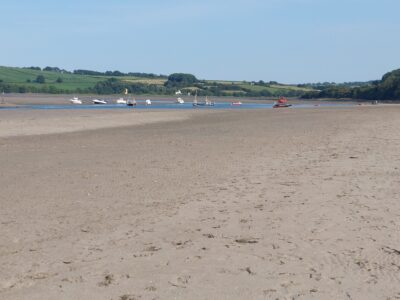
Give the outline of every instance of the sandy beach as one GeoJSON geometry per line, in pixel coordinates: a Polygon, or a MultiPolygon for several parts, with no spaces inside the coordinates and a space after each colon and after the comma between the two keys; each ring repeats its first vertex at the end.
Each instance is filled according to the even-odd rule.
{"type": "Polygon", "coordinates": [[[0,110],[0,299],[105,299],[109,300],[158,299],[400,299],[400,130],[400,107],[387,105],[367,106],[301,109],[222,111],[159,111],[155,112],[67,110],[60,111],[0,110]]]}

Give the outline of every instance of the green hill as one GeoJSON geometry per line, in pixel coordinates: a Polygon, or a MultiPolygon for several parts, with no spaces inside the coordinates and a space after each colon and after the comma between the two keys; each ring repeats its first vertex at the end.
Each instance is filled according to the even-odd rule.
{"type": "Polygon", "coordinates": [[[374,100],[387,100],[389,101],[400,100],[400,69],[386,73],[381,80],[369,82],[367,85],[357,87],[337,86],[331,86],[321,90],[322,91],[305,93],[302,98],[334,98],[338,99],[343,98],[355,99],[374,100]]]}
{"type": "MultiPolygon", "coordinates": [[[[100,76],[82,75],[70,73],[38,70],[35,70],[27,68],[6,67],[0,66],[0,82],[3,86],[8,85],[11,87],[17,88],[21,91],[25,90],[34,92],[43,90],[47,90],[55,92],[66,93],[81,91],[82,92],[90,92],[90,89],[94,88],[96,84],[111,78],[113,76],[100,76]],[[45,78],[45,84],[37,83],[36,81],[37,77],[41,75],[45,78]],[[59,78],[61,82],[58,82],[59,78]]],[[[121,79],[130,82],[141,82],[150,83],[153,81],[157,84],[163,84],[164,80],[148,78],[132,77],[125,76],[121,79]]]]}
{"type": "Polygon", "coordinates": [[[45,71],[38,68],[21,68],[0,66],[0,91],[19,93],[85,93],[108,94],[117,94],[127,89],[134,94],[144,94],[173,95],[178,88],[184,93],[196,93],[199,95],[222,96],[245,96],[249,97],[264,96],[300,96],[307,92],[312,91],[310,88],[287,85],[282,85],[275,82],[269,83],[261,82],[199,80],[191,74],[172,74],[168,77],[160,75],[137,73],[131,73],[125,74],[117,71],[104,73],[100,72],[84,70],[78,70],[70,72],[56,68],[47,67],[45,71]]]}

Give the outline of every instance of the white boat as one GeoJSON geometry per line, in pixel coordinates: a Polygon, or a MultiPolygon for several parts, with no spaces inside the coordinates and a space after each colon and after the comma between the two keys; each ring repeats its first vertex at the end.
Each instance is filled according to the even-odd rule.
{"type": "Polygon", "coordinates": [[[116,100],[116,103],[119,104],[127,104],[127,100],[123,99],[124,98],[120,98],[116,100]]]}
{"type": "Polygon", "coordinates": [[[122,98],[118,99],[116,101],[117,104],[127,104],[127,101],[122,98]]]}
{"type": "Polygon", "coordinates": [[[205,100],[205,105],[208,106],[214,106],[215,104],[215,102],[209,100],[207,96],[205,100]]]}
{"type": "Polygon", "coordinates": [[[93,104],[106,104],[108,103],[104,100],[95,99],[91,102],[93,102],[93,104]]]}
{"type": "Polygon", "coordinates": [[[69,100],[72,104],[82,104],[82,101],[76,97],[73,97],[73,98],[69,100]]]}
{"type": "Polygon", "coordinates": [[[152,103],[150,99],[146,99],[148,100],[145,100],[145,104],[147,105],[151,105],[152,103]]]}
{"type": "Polygon", "coordinates": [[[136,106],[137,104],[136,100],[134,99],[130,100],[127,100],[127,103],[125,103],[129,106],[136,106]]]}
{"type": "Polygon", "coordinates": [[[179,90],[174,93],[177,95],[181,95],[183,93],[179,90]]]}
{"type": "Polygon", "coordinates": [[[179,99],[178,97],[175,103],[180,104],[184,104],[185,103],[183,99],[179,97],[179,99]]]}

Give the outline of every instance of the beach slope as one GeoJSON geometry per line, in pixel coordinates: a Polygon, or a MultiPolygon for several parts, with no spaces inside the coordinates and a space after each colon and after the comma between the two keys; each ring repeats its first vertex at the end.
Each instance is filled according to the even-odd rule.
{"type": "Polygon", "coordinates": [[[0,130],[0,299],[342,299],[395,299],[400,296],[400,203],[399,199],[400,153],[400,108],[393,106],[332,108],[199,112],[177,112],[135,113],[140,122],[132,121],[125,112],[32,112],[0,111],[3,126],[0,130]],[[64,130],[73,119],[74,130],[64,130]]]}

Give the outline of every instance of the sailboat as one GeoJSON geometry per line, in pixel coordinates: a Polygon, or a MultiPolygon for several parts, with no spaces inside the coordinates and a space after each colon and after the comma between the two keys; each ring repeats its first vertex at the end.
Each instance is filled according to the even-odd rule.
{"type": "Polygon", "coordinates": [[[197,106],[198,104],[197,97],[197,93],[196,91],[195,97],[193,101],[193,106],[197,106]]]}
{"type": "Polygon", "coordinates": [[[215,102],[209,100],[207,96],[206,95],[205,102],[197,102],[197,96],[196,94],[195,99],[193,103],[193,106],[214,106],[215,104],[215,102]]]}
{"type": "MultiPolygon", "coordinates": [[[[128,99],[128,96],[127,96],[127,100],[125,100],[122,98],[118,99],[117,102],[117,103],[122,104],[126,104],[128,106],[136,106],[137,104],[135,98],[131,99],[128,99]]],[[[127,88],[125,88],[124,91],[124,95],[127,95],[128,95],[129,92],[127,88]]]]}

